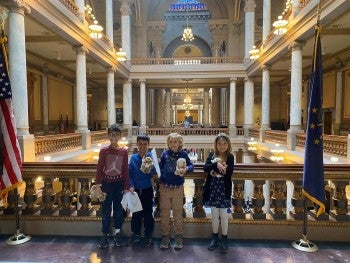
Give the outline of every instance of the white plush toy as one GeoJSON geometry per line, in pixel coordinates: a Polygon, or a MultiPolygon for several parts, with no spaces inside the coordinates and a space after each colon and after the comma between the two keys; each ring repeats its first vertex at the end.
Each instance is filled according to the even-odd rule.
{"type": "MultiPolygon", "coordinates": [[[[212,159],[211,162],[214,163],[219,163],[223,165],[224,166],[226,166],[226,163],[224,162],[223,161],[220,157],[216,157],[212,159]]],[[[219,173],[218,173],[213,170],[211,170],[210,173],[213,176],[219,177],[217,178],[224,177],[219,173]]]]}
{"type": "Polygon", "coordinates": [[[100,201],[98,202],[102,202],[105,201],[106,197],[106,193],[102,192],[100,185],[93,185],[90,190],[90,197],[94,199],[98,199],[100,201]]]}
{"type": "Polygon", "coordinates": [[[153,163],[153,161],[151,157],[143,157],[142,160],[142,162],[140,170],[144,173],[150,173],[150,172],[154,166],[153,163]]]}
{"type": "Polygon", "coordinates": [[[184,176],[184,175],[186,172],[187,165],[186,163],[186,159],[184,158],[179,158],[177,161],[176,172],[175,170],[175,175],[184,176]]]}

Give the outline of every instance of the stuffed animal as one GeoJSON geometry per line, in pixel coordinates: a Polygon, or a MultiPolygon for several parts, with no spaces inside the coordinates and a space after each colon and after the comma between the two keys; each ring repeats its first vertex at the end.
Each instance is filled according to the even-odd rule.
{"type": "Polygon", "coordinates": [[[90,190],[90,197],[94,199],[98,199],[100,201],[98,202],[102,202],[105,201],[106,197],[106,193],[102,192],[100,185],[93,185],[90,190]]]}
{"type": "MultiPolygon", "coordinates": [[[[226,166],[226,163],[224,162],[223,161],[220,157],[215,157],[210,161],[213,163],[219,163],[223,165],[224,166],[226,166]]],[[[216,172],[213,170],[211,170],[210,173],[213,176],[215,176],[219,178],[224,176],[222,175],[221,174],[216,172]]]]}
{"type": "Polygon", "coordinates": [[[184,176],[185,172],[186,174],[187,166],[186,159],[184,158],[179,158],[177,161],[176,172],[175,170],[175,175],[184,176]]]}
{"type": "Polygon", "coordinates": [[[142,160],[142,162],[140,170],[144,173],[150,173],[150,172],[154,166],[153,163],[153,161],[151,157],[143,157],[142,160]]]}

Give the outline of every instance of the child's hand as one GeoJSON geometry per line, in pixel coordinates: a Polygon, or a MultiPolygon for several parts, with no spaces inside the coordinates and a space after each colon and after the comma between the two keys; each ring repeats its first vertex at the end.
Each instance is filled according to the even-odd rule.
{"type": "Polygon", "coordinates": [[[218,162],[217,165],[217,167],[218,169],[221,174],[225,174],[226,172],[226,168],[227,166],[218,162]]]}
{"type": "Polygon", "coordinates": [[[128,190],[132,193],[133,193],[135,189],[136,188],[132,187],[128,190]]]}

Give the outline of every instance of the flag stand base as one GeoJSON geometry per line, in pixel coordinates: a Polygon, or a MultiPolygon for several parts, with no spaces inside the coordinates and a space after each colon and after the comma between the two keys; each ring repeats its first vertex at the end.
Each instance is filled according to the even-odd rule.
{"type": "Polygon", "coordinates": [[[318,247],[315,244],[308,240],[307,239],[305,235],[303,235],[303,238],[299,240],[295,241],[292,242],[292,246],[297,249],[306,252],[314,252],[318,251],[318,247]]]}
{"type": "Polygon", "coordinates": [[[20,232],[22,231],[18,230],[17,230],[16,234],[15,234],[6,240],[5,243],[9,245],[16,245],[24,243],[30,240],[31,238],[31,236],[28,236],[20,232]]]}

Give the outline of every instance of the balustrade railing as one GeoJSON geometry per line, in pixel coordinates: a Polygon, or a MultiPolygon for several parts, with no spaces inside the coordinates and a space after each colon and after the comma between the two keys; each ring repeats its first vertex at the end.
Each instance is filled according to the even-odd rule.
{"type": "Polygon", "coordinates": [[[192,128],[176,127],[172,127],[170,128],[147,128],[147,133],[151,136],[159,135],[166,136],[171,133],[176,132],[180,134],[185,136],[190,135],[199,136],[212,135],[216,135],[220,133],[224,133],[228,134],[229,132],[228,128],[192,128]]]}
{"type": "Polygon", "coordinates": [[[266,136],[265,139],[265,141],[275,143],[286,145],[287,145],[287,133],[288,132],[284,131],[268,130],[264,132],[266,136]]]}
{"type": "MultiPolygon", "coordinates": [[[[96,171],[96,165],[87,163],[24,163],[23,170],[23,179],[26,185],[23,195],[24,206],[22,220],[26,221],[26,216],[39,218],[45,215],[45,220],[55,220],[59,218],[69,221],[82,216],[87,216],[92,219],[100,216],[100,205],[97,201],[90,198],[90,190],[96,171]]],[[[258,219],[257,224],[263,220],[284,220],[288,221],[303,220],[303,208],[302,181],[303,165],[255,164],[251,165],[237,164],[233,176],[232,211],[232,217],[250,221],[258,219]]],[[[308,211],[311,217],[310,223],[327,222],[327,226],[334,225],[338,227],[340,223],[349,222],[350,227],[350,218],[348,208],[349,199],[346,192],[346,187],[349,187],[350,175],[350,165],[325,165],[325,184],[328,190],[327,211],[320,218],[316,218],[313,210],[308,211]]],[[[184,214],[186,218],[210,218],[203,206],[203,184],[206,176],[203,170],[203,164],[195,164],[195,171],[186,176],[186,183],[190,181],[192,191],[187,191],[186,199],[192,200],[191,209],[184,214]]],[[[0,221],[5,217],[15,213],[14,190],[8,196],[9,207],[0,212],[0,221]]],[[[155,178],[155,217],[159,217],[159,191],[157,185],[158,178],[155,178]]],[[[313,207],[310,202],[308,208],[313,207]]]]}
{"type": "Polygon", "coordinates": [[[108,140],[107,131],[105,130],[103,131],[92,131],[91,134],[91,143],[93,144],[107,140],[108,140]]]}
{"type": "Polygon", "coordinates": [[[78,16],[78,12],[79,8],[78,7],[74,2],[75,1],[69,0],[59,0],[64,6],[76,16],[78,16]]]}
{"type": "Polygon", "coordinates": [[[244,63],[244,61],[242,57],[194,57],[192,58],[135,58],[131,60],[131,64],[134,65],[178,65],[180,66],[185,65],[208,64],[237,64],[244,63]]]}
{"type": "Polygon", "coordinates": [[[35,137],[35,155],[38,155],[47,153],[63,151],[78,147],[82,145],[82,135],[79,133],[68,133],[66,134],[49,135],[43,136],[39,136],[35,137]]]}

